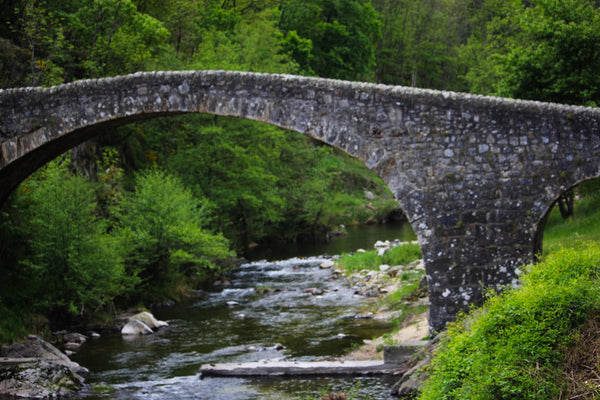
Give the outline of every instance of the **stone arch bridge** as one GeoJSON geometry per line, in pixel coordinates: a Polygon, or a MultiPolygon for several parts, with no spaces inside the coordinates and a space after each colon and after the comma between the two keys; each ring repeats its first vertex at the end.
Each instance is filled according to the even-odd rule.
{"type": "Polygon", "coordinates": [[[499,287],[516,282],[518,267],[532,261],[540,248],[545,219],[552,205],[564,191],[583,180],[600,176],[600,109],[568,106],[438,91],[293,76],[215,71],[191,72],[149,72],[120,77],[81,81],[50,88],[25,88],[0,90],[0,203],[26,177],[56,156],[111,127],[154,117],[186,113],[207,113],[245,118],[264,122],[302,133],[336,147],[359,159],[384,179],[405,212],[419,240],[429,280],[431,309],[429,320],[432,330],[439,330],[469,303],[481,301],[484,287],[499,287]]]}

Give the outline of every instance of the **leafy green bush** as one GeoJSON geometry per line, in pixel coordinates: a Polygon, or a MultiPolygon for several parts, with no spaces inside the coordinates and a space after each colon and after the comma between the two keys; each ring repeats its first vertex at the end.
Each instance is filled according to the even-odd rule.
{"type": "MultiPolygon", "coordinates": [[[[359,161],[331,147],[316,143],[303,135],[252,121],[231,118],[196,115],[188,115],[150,121],[140,125],[144,143],[136,143],[135,148],[147,148],[158,165],[165,165],[166,170],[180,178],[196,197],[208,199],[219,212],[213,221],[238,250],[244,251],[250,243],[273,240],[292,241],[305,238],[323,237],[340,224],[351,225],[383,221],[399,205],[383,181],[359,161]],[[377,195],[374,200],[365,199],[365,189],[377,195]]],[[[128,140],[142,140],[142,136],[132,133],[128,140]]],[[[144,152],[140,152],[137,163],[143,164],[144,152]]]]}
{"type": "Polygon", "coordinates": [[[469,315],[450,325],[446,336],[432,361],[429,371],[430,377],[426,383],[421,399],[543,399],[560,398],[562,369],[565,347],[572,343],[578,329],[587,319],[589,315],[598,311],[600,302],[600,244],[589,243],[577,249],[562,249],[552,254],[540,264],[530,266],[522,279],[522,286],[517,289],[508,289],[498,295],[492,295],[481,309],[475,310],[469,315]]]}

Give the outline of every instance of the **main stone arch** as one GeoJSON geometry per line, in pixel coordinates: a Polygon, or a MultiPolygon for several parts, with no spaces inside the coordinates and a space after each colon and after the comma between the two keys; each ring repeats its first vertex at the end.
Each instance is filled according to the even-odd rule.
{"type": "Polygon", "coordinates": [[[481,300],[484,288],[514,283],[518,267],[534,259],[538,223],[559,192],[585,177],[600,175],[600,110],[438,91],[293,76],[216,71],[138,73],[129,76],[82,81],[50,88],[25,88],[0,91],[0,202],[28,175],[58,154],[96,135],[106,127],[160,116],[194,112],[233,116],[261,121],[305,134],[334,146],[359,159],[383,178],[406,213],[419,240],[429,280],[431,305],[429,321],[432,329],[439,330],[461,310],[481,300]]]}

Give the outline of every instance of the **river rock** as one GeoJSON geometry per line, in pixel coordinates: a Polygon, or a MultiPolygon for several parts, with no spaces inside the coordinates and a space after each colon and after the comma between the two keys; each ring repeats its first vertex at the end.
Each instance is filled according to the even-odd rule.
{"type": "Polygon", "coordinates": [[[157,329],[168,326],[168,323],[164,321],[160,321],[155,318],[151,313],[147,312],[141,312],[131,317],[129,321],[135,320],[139,321],[143,323],[151,329],[157,329]]]}
{"type": "Polygon", "coordinates": [[[364,195],[365,199],[369,200],[373,200],[376,199],[376,195],[372,192],[368,190],[364,190],[364,195]]]}
{"type": "Polygon", "coordinates": [[[153,334],[152,329],[142,322],[138,320],[131,320],[122,328],[121,333],[123,335],[140,335],[153,334]]]}
{"type": "Polygon", "coordinates": [[[391,389],[391,394],[397,397],[407,399],[414,399],[419,396],[423,383],[427,379],[427,375],[423,373],[423,369],[430,361],[429,357],[421,360],[406,372],[404,374],[401,378],[391,389]]]}
{"type": "Polygon", "coordinates": [[[304,293],[308,293],[316,296],[321,295],[322,295],[325,293],[324,289],[314,288],[308,288],[303,291],[304,293]]]}
{"type": "Polygon", "coordinates": [[[89,371],[82,367],[77,363],[72,361],[63,353],[54,346],[35,335],[29,335],[27,341],[22,343],[17,343],[10,346],[2,347],[0,350],[0,357],[13,359],[24,358],[30,358],[54,362],[58,364],[62,364],[72,369],[77,373],[86,373],[89,371]]]}
{"type": "Polygon", "coordinates": [[[64,344],[64,349],[73,352],[77,352],[81,346],[81,344],[80,343],[72,342],[68,342],[64,344]]]}
{"type": "Polygon", "coordinates": [[[384,242],[380,240],[377,240],[373,246],[373,247],[378,248],[383,248],[388,247],[390,246],[390,242],[387,240],[384,242]]]}
{"type": "Polygon", "coordinates": [[[75,333],[68,333],[64,335],[63,336],[62,341],[66,343],[67,342],[83,344],[87,341],[88,337],[80,333],[79,333],[73,332],[75,333]]]}
{"type": "Polygon", "coordinates": [[[403,271],[404,270],[404,266],[400,265],[396,265],[398,266],[394,266],[387,270],[387,274],[391,277],[396,277],[400,275],[403,271]]]}
{"type": "Polygon", "coordinates": [[[320,264],[320,268],[323,269],[327,269],[332,268],[335,264],[335,262],[331,260],[326,260],[320,264]]]}
{"type": "Polygon", "coordinates": [[[0,351],[0,395],[7,395],[24,398],[52,398],[70,394],[82,388],[85,379],[79,374],[88,373],[87,369],[72,361],[55,347],[36,336],[30,335],[26,342],[2,347],[0,351]]]}
{"type": "Polygon", "coordinates": [[[49,361],[40,361],[30,364],[21,364],[7,368],[0,369],[0,394],[23,398],[54,398],[58,396],[66,396],[82,388],[84,382],[82,377],[76,374],[66,366],[49,361]]]}

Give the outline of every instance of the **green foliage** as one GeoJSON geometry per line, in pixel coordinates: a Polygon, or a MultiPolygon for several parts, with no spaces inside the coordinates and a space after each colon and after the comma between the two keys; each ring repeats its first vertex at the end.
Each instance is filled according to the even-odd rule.
{"type": "Polygon", "coordinates": [[[471,91],[513,97],[593,106],[598,105],[600,81],[595,71],[599,60],[600,10],[596,1],[590,0],[538,0],[525,2],[518,0],[511,0],[502,2],[484,1],[471,20],[480,27],[479,32],[475,31],[467,38],[467,42],[460,48],[459,55],[462,62],[467,68],[466,78],[469,83],[471,91]]]}
{"type": "Polygon", "coordinates": [[[403,284],[399,289],[392,293],[387,297],[387,300],[393,303],[397,303],[401,301],[405,301],[407,296],[408,296],[416,290],[417,290],[419,286],[418,280],[403,284]]]}
{"type": "Polygon", "coordinates": [[[68,68],[78,77],[76,70],[82,68],[84,77],[98,77],[122,74],[146,69],[153,64],[158,54],[165,50],[164,43],[168,36],[168,32],[160,22],[153,18],[137,12],[136,8],[130,0],[100,0],[92,2],[85,2],[73,13],[65,14],[65,19],[69,23],[63,28],[70,39],[70,51],[67,57],[68,68]]]}
{"type": "Polygon", "coordinates": [[[286,142],[280,131],[272,127],[262,126],[255,128],[253,136],[248,130],[250,124],[241,122],[237,124],[238,129],[230,129],[232,123],[226,123],[222,125],[190,126],[199,130],[194,144],[181,149],[168,159],[169,169],[177,173],[181,178],[194,192],[196,196],[208,198],[219,212],[215,222],[228,236],[235,239],[239,243],[247,244],[272,233],[273,227],[281,220],[284,201],[277,189],[280,187],[280,178],[275,174],[281,148],[286,142]]]}
{"type": "Polygon", "coordinates": [[[299,57],[307,52],[308,43],[296,37],[290,36],[285,39],[276,26],[276,12],[272,10],[266,10],[260,14],[259,18],[249,21],[242,21],[231,30],[226,31],[214,29],[206,31],[195,55],[191,61],[191,68],[196,69],[219,69],[277,73],[299,73],[299,68],[288,52],[292,52],[299,57]],[[252,51],[245,51],[245,49],[252,49],[252,51]]]}
{"type": "Polygon", "coordinates": [[[562,369],[563,349],[571,343],[577,330],[586,320],[589,315],[597,312],[600,299],[598,280],[600,276],[600,245],[589,242],[578,249],[563,249],[552,254],[541,263],[528,268],[527,274],[522,277],[522,288],[505,290],[502,294],[491,296],[482,309],[474,311],[449,327],[447,334],[428,371],[430,377],[425,386],[421,399],[512,399],[518,398],[539,399],[560,398],[562,369]]]}
{"type": "Polygon", "coordinates": [[[465,22],[466,30],[463,42],[458,47],[458,62],[464,70],[464,77],[468,86],[468,91],[475,93],[490,94],[495,94],[497,85],[501,74],[499,58],[507,53],[508,41],[518,32],[518,25],[514,22],[518,15],[524,11],[524,5],[522,0],[507,0],[499,2],[492,0],[486,0],[471,4],[467,1],[462,13],[465,22]]]}
{"type": "Polygon", "coordinates": [[[384,264],[391,265],[397,265],[406,264],[412,261],[418,260],[421,256],[420,248],[417,243],[409,243],[392,248],[382,256],[378,256],[376,250],[368,251],[363,253],[343,254],[336,262],[339,267],[349,273],[362,270],[378,270],[380,265],[384,264]]]}
{"type": "Polygon", "coordinates": [[[139,13],[130,0],[112,0],[55,2],[49,1],[24,1],[14,7],[14,14],[7,16],[12,23],[12,42],[30,53],[27,83],[31,85],[52,85],[77,79],[122,74],[147,69],[156,64],[157,56],[166,50],[165,43],[169,33],[159,21],[147,15],[139,13]]]}
{"type": "Polygon", "coordinates": [[[516,19],[522,31],[514,37],[507,55],[501,59],[503,72],[502,79],[499,85],[498,93],[515,97],[594,106],[600,102],[600,78],[596,72],[600,57],[600,10],[593,0],[538,0],[533,2],[534,6],[528,9],[516,19]]]}
{"type": "Polygon", "coordinates": [[[17,206],[27,223],[20,226],[29,250],[20,262],[24,269],[22,273],[30,279],[28,293],[34,310],[51,315],[62,315],[66,313],[75,316],[87,315],[111,301],[133,283],[135,277],[127,277],[121,263],[122,247],[116,239],[107,233],[107,223],[95,215],[95,196],[92,184],[81,178],[67,174],[65,167],[58,162],[53,162],[25,183],[17,200],[17,206]]]}
{"type": "Polygon", "coordinates": [[[117,215],[121,225],[118,235],[125,244],[128,250],[127,265],[129,270],[139,275],[143,282],[137,287],[137,295],[143,300],[154,301],[166,298],[179,298],[184,290],[221,271],[216,262],[232,255],[229,249],[227,240],[221,234],[213,234],[203,228],[207,218],[206,203],[198,200],[183,185],[178,179],[159,170],[153,169],[137,174],[135,191],[124,193],[118,208],[117,215]]]}
{"type": "Polygon", "coordinates": [[[312,57],[306,57],[306,52],[292,52],[301,68],[306,71],[313,71],[317,76],[354,80],[363,79],[372,79],[372,75],[375,65],[375,44],[381,35],[378,17],[370,2],[365,0],[287,0],[281,4],[281,18],[279,26],[286,35],[292,32],[300,38],[310,40],[312,44],[312,57]]]}
{"type": "Polygon", "coordinates": [[[3,315],[0,319],[0,343],[7,343],[9,344],[25,338],[30,332],[29,319],[26,311],[23,310],[14,306],[9,307],[4,304],[6,300],[0,297],[0,315],[3,315]]]}
{"type": "Polygon", "coordinates": [[[317,144],[304,136],[267,125],[239,119],[202,116],[183,116],[175,118],[157,120],[127,129],[128,147],[137,149],[134,165],[137,169],[149,164],[165,165],[169,172],[178,176],[195,196],[208,199],[213,210],[217,210],[210,226],[217,227],[242,251],[249,243],[270,239],[291,240],[306,237],[324,236],[340,224],[352,224],[383,221],[398,205],[384,183],[359,162],[329,147],[317,144]],[[371,190],[378,197],[371,201],[364,199],[364,190],[371,190]]]}
{"type": "Polygon", "coordinates": [[[457,52],[464,39],[465,14],[461,7],[464,2],[458,1],[431,0],[425,1],[401,0],[374,0],[373,4],[382,22],[382,37],[377,46],[377,61],[376,78],[378,82],[441,89],[464,90],[464,84],[460,76],[464,72],[458,61],[457,52]]]}

